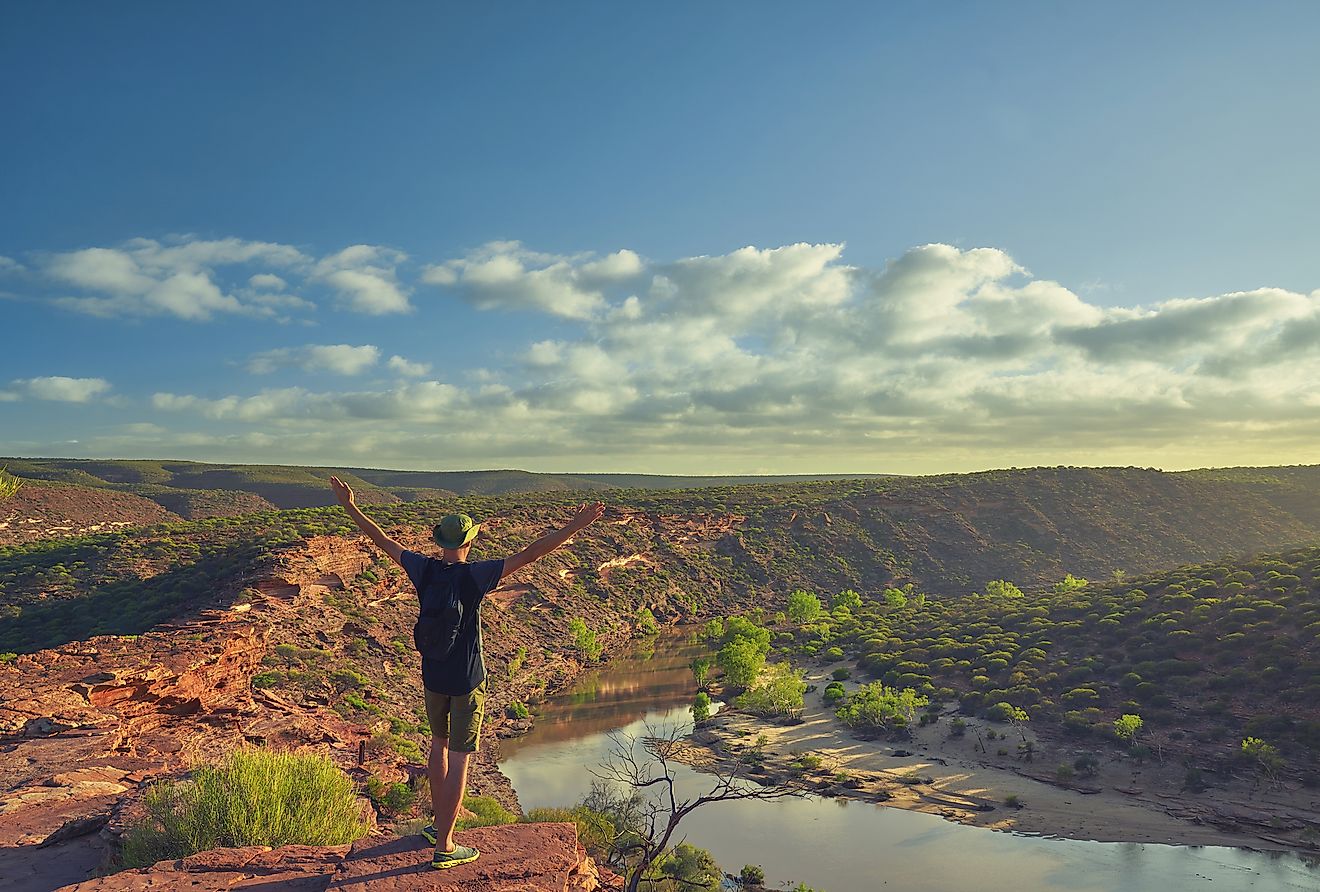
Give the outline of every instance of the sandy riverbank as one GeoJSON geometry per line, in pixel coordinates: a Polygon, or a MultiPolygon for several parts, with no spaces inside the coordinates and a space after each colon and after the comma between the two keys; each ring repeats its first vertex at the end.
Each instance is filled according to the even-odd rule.
{"type": "Polygon", "coordinates": [[[1245,779],[1211,778],[1212,788],[1198,795],[1182,791],[1183,765],[1151,759],[1140,765],[1104,743],[1040,738],[1026,730],[1035,750],[1031,763],[1019,759],[1020,734],[1005,725],[969,718],[962,738],[949,736],[949,715],[929,727],[915,729],[912,740],[900,743],[856,739],[821,699],[832,665],[808,671],[807,680],[821,689],[807,695],[803,724],[782,726],[731,710],[704,723],[694,736],[696,744],[684,760],[698,763],[738,761],[764,735],[764,777],[803,776],[820,792],[936,814],[958,822],[995,829],[1087,840],[1230,846],[1314,855],[1320,842],[1320,792],[1289,784],[1274,790],[1245,779]],[[1095,776],[1060,783],[1055,770],[1086,752],[1096,755],[1101,763],[1095,776]],[[804,752],[820,757],[820,768],[806,770],[792,764],[804,752]],[[1013,796],[1022,807],[1005,804],[1013,796]]]}

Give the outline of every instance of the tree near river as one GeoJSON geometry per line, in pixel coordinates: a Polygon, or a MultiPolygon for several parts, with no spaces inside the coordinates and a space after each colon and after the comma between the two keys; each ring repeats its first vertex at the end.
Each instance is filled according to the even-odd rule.
{"type": "Polygon", "coordinates": [[[807,790],[797,778],[757,783],[743,776],[743,762],[734,762],[732,767],[718,766],[702,774],[709,777],[709,788],[698,796],[684,796],[676,782],[683,751],[691,746],[687,738],[688,728],[680,725],[656,727],[648,725],[643,736],[638,737],[617,731],[611,733],[612,746],[605,763],[590,773],[607,786],[624,790],[624,800],[629,803],[625,832],[617,843],[625,876],[625,892],[638,892],[659,873],[682,820],[698,808],[713,802],[743,800],[772,800],[806,795],[807,790]]]}

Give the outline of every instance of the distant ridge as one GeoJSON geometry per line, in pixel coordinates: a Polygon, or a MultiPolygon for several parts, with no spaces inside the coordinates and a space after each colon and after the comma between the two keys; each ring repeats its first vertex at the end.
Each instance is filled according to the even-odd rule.
{"type": "Polygon", "coordinates": [[[333,473],[349,481],[365,504],[383,504],[471,496],[491,496],[522,492],[598,491],[608,489],[691,489],[744,484],[764,484],[880,478],[893,475],[661,475],[620,473],[586,474],[538,473],[515,469],[460,471],[421,471],[333,467],[225,464],[164,460],[118,460],[31,458],[0,458],[0,464],[23,479],[119,490],[147,498],[187,518],[245,513],[267,506],[283,509],[330,506],[333,502],[327,481],[333,473]],[[225,511],[226,502],[231,502],[233,511],[225,511]]]}

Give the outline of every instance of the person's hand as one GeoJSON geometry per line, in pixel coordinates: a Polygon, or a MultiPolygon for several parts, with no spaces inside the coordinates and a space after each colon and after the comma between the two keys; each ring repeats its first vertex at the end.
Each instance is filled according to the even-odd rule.
{"type": "Polygon", "coordinates": [[[336,476],[330,476],[330,484],[336,498],[340,505],[346,508],[354,504],[354,495],[351,487],[342,481],[336,476]]]}
{"type": "Polygon", "coordinates": [[[576,514],[567,526],[575,532],[582,530],[594,522],[602,516],[605,507],[604,502],[597,502],[580,505],[576,514]]]}

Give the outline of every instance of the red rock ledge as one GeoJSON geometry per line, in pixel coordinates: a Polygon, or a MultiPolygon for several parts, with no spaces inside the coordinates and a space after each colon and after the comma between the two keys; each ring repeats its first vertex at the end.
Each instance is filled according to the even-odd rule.
{"type": "Polygon", "coordinates": [[[462,843],[476,846],[482,853],[478,861],[439,872],[428,866],[432,847],[420,837],[394,838],[369,837],[349,846],[328,847],[288,846],[275,849],[251,847],[212,850],[182,859],[61,887],[57,892],[108,892],[187,889],[193,892],[240,890],[267,892],[374,892],[378,890],[428,890],[432,892],[592,892],[622,887],[622,881],[604,868],[598,868],[579,843],[573,823],[538,823],[479,828],[458,834],[462,843]]]}

